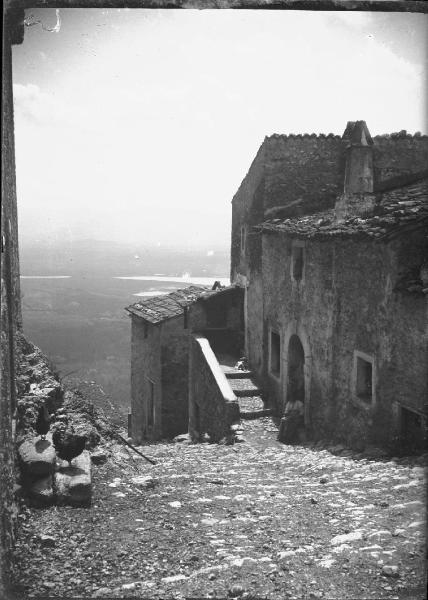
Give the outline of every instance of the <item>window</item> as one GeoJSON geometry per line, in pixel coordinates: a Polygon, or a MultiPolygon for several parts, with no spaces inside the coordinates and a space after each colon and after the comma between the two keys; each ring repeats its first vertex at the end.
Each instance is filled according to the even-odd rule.
{"type": "Polygon", "coordinates": [[[271,331],[270,338],[270,372],[276,376],[280,376],[280,366],[281,362],[280,351],[280,335],[273,331],[271,331]]]}
{"type": "Polygon", "coordinates": [[[246,245],[246,228],[245,226],[241,226],[240,233],[240,241],[241,253],[245,253],[246,245]]]}
{"type": "Polygon", "coordinates": [[[374,358],[359,351],[355,351],[354,356],[354,391],[356,398],[369,405],[374,401],[374,358]]]}
{"type": "Polygon", "coordinates": [[[299,245],[294,245],[292,253],[292,278],[296,281],[302,281],[304,262],[304,247],[299,245]]]}

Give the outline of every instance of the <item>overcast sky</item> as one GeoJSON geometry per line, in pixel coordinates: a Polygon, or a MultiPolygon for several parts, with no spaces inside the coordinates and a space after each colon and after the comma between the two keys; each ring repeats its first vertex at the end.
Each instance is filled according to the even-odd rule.
{"type": "MultiPolygon", "coordinates": [[[[167,245],[228,246],[230,237],[231,200],[266,134],[328,132],[342,134],[348,120],[365,119],[372,135],[401,130],[426,132],[427,15],[403,13],[198,10],[60,9],[61,25],[58,33],[45,32],[39,24],[26,28],[24,43],[13,48],[18,202],[21,242],[31,239],[75,239],[80,237],[167,245]]],[[[49,27],[56,25],[55,9],[26,11],[49,27]]]]}

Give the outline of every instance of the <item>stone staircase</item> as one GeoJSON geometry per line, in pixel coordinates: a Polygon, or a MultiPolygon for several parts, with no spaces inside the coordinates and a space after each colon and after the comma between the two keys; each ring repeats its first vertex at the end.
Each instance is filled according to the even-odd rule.
{"type": "Polygon", "coordinates": [[[256,419],[262,417],[271,415],[273,413],[272,409],[266,407],[263,398],[263,394],[253,377],[253,372],[241,370],[229,367],[224,369],[225,375],[234,393],[238,399],[241,419],[256,419]]]}

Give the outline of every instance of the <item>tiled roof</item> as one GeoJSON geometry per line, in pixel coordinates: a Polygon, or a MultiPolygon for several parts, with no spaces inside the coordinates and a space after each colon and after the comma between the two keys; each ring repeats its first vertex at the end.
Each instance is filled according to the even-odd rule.
{"type": "Polygon", "coordinates": [[[184,308],[192,304],[201,299],[205,300],[218,295],[238,288],[234,285],[213,289],[207,286],[197,286],[193,285],[186,288],[177,290],[166,295],[155,296],[138,302],[126,308],[129,313],[144,319],[153,324],[156,324],[184,313],[184,308]]]}
{"type": "Polygon", "coordinates": [[[186,288],[177,290],[166,295],[155,296],[136,303],[126,308],[129,313],[142,318],[153,324],[159,323],[166,320],[180,315],[184,313],[184,307],[188,306],[196,301],[203,294],[212,289],[206,286],[195,286],[193,285],[186,288]]]}
{"type": "Polygon", "coordinates": [[[276,218],[264,222],[255,228],[262,231],[283,232],[299,237],[320,238],[333,235],[350,236],[368,236],[376,238],[385,238],[421,226],[428,226],[428,179],[388,191],[382,194],[376,194],[376,203],[372,214],[366,217],[350,217],[339,223],[335,221],[335,213],[333,209],[301,217],[282,219],[276,218]]]}

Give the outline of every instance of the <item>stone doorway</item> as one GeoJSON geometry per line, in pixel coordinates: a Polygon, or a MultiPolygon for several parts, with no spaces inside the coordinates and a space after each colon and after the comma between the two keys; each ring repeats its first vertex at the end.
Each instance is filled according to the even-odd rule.
{"type": "Polygon", "coordinates": [[[297,335],[294,334],[290,337],[288,349],[288,361],[287,384],[287,401],[294,400],[298,400],[304,403],[305,401],[305,375],[304,371],[305,363],[305,355],[302,343],[297,335]]]}

